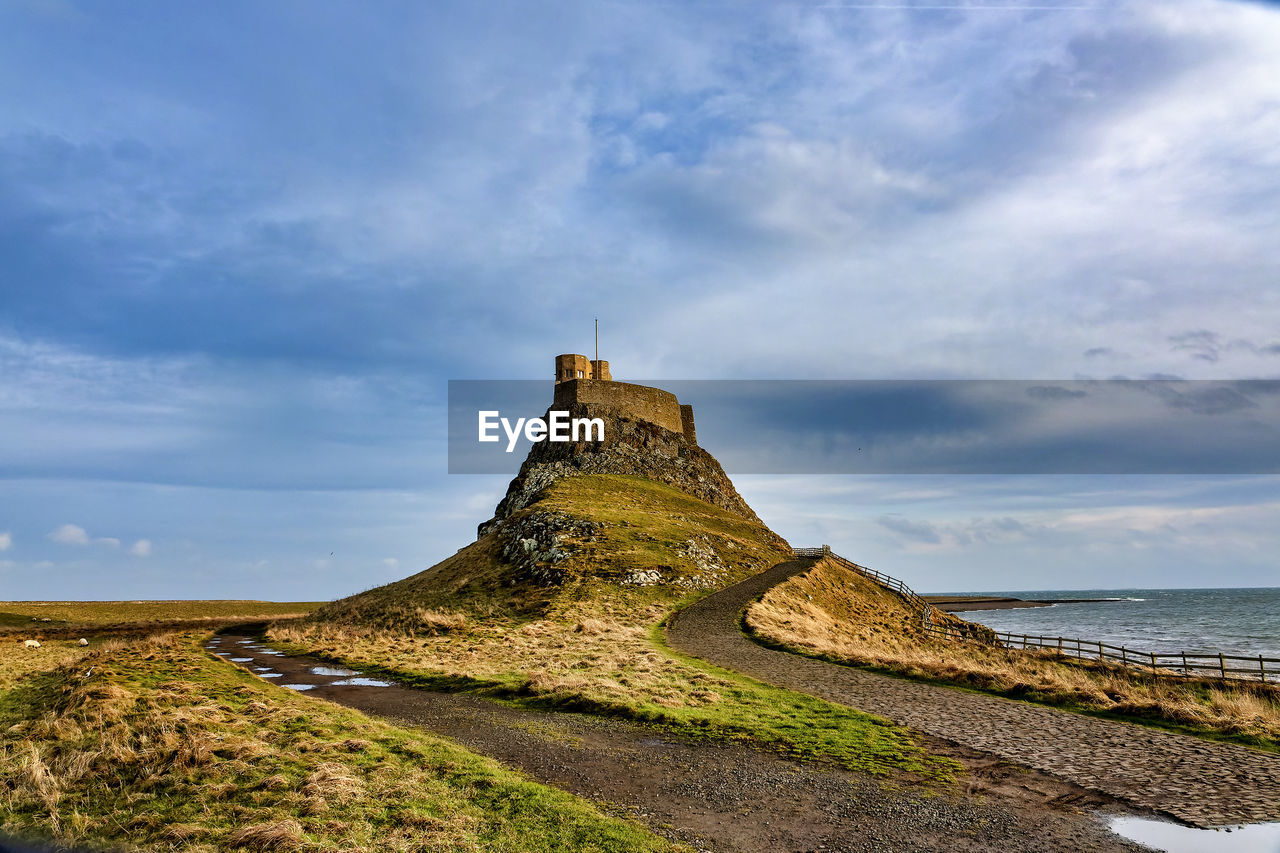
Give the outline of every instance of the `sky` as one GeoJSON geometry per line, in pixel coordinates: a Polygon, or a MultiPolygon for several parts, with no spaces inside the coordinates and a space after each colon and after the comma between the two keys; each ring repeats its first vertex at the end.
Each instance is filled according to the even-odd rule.
{"type": "MultiPolygon", "coordinates": [[[[1280,6],[1243,2],[741,3],[583,2],[110,4],[31,0],[0,5],[0,599],[263,598],[306,601],[349,594],[423,569],[471,541],[515,474],[447,475],[446,398],[449,379],[550,379],[554,354],[591,351],[593,317],[616,379],[1277,379],[1280,366],[1280,6]]],[[[823,543],[924,590],[1280,585],[1280,478],[1273,476],[751,475],[734,482],[768,524],[797,545],[823,543]]],[[[698,431],[706,448],[734,439],[698,431]]]]}

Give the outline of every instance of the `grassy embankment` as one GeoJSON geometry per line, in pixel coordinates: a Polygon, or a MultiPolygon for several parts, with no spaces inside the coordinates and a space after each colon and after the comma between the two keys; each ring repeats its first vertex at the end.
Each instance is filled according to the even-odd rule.
{"type": "Polygon", "coordinates": [[[197,633],[109,643],[93,651],[57,642],[34,651],[12,641],[0,644],[0,825],[4,833],[61,839],[86,849],[215,850],[476,851],[683,850],[630,823],[608,817],[580,799],[524,780],[493,762],[424,733],[397,728],[263,682],[199,649],[197,633]]]}
{"type": "Polygon", "coordinates": [[[154,600],[150,601],[26,601],[0,602],[0,636],[20,636],[41,639],[48,637],[66,637],[76,632],[92,635],[116,635],[132,632],[152,632],[165,628],[175,629],[209,627],[236,622],[291,618],[308,614],[324,602],[272,602],[248,600],[154,600]]]}
{"type": "Polygon", "coordinates": [[[766,642],[824,659],[967,687],[1084,712],[1176,728],[1202,736],[1232,740],[1268,750],[1280,750],[1280,691],[1276,687],[1242,683],[1231,684],[1158,678],[1058,656],[1054,653],[1003,649],[979,644],[942,641],[921,631],[919,617],[896,596],[839,564],[824,560],[807,572],[775,588],[747,610],[746,624],[750,631],[766,642]]]}
{"type": "Polygon", "coordinates": [[[616,474],[562,478],[526,513],[547,512],[600,524],[592,540],[573,541],[563,584],[550,588],[514,581],[511,567],[498,559],[499,543],[492,533],[425,572],[322,608],[309,619],[273,627],[268,636],[277,644],[430,688],[473,691],[532,706],[584,710],[665,725],[686,735],[761,744],[798,756],[829,759],[849,768],[878,773],[904,771],[940,780],[955,772],[955,763],[927,754],[909,731],[854,710],[764,684],[669,651],[655,627],[672,611],[707,589],[722,588],[791,556],[765,527],[653,481],[616,474]],[[633,570],[660,569],[664,584],[637,587],[622,582],[633,570]],[[716,559],[697,558],[713,551],[716,559]]]}

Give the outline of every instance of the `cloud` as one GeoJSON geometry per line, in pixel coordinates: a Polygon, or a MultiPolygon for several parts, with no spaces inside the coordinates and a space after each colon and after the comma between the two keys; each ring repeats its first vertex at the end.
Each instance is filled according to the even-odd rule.
{"type": "MultiPolygon", "coordinates": [[[[371,545],[359,558],[374,567],[388,550],[409,565],[428,563],[493,508],[492,485],[457,485],[442,473],[440,390],[450,377],[542,377],[555,351],[589,351],[591,314],[601,313],[602,341],[619,377],[1085,378],[1121,359],[1130,375],[1257,376],[1275,373],[1280,303],[1265,299],[1280,274],[1277,146],[1280,16],[1272,5],[1220,2],[1101,4],[1061,12],[851,8],[824,4],[754,4],[726,17],[722,6],[621,2],[568,5],[554,17],[518,5],[492,16],[465,4],[421,10],[408,3],[374,19],[342,6],[228,7],[212,19],[124,12],[94,20],[101,36],[86,54],[83,25],[34,18],[22,5],[0,11],[0,75],[25,82],[0,94],[0,435],[0,469],[28,483],[53,483],[37,508],[125,532],[130,522],[71,501],[86,484],[201,486],[186,534],[196,550],[222,540],[208,520],[247,493],[272,511],[314,488],[346,493],[352,507],[383,507],[378,490],[449,491],[451,522],[426,543],[371,545]]],[[[310,555],[283,545],[223,557],[307,568],[310,555]]],[[[1191,402],[1202,412],[1240,403],[1225,398],[1191,402]]],[[[260,521],[251,531],[272,544],[272,526],[260,521]]]]}
{"type": "Polygon", "coordinates": [[[1026,390],[1026,394],[1033,399],[1046,400],[1058,400],[1077,399],[1087,396],[1087,392],[1078,388],[1070,388],[1061,386],[1039,385],[1031,385],[1026,390]]]}
{"type": "Polygon", "coordinates": [[[907,549],[922,551],[961,550],[973,546],[1001,545],[1025,540],[1042,532],[1043,526],[1039,523],[1029,523],[1012,516],[984,517],[935,521],[921,521],[911,520],[897,514],[888,514],[875,519],[878,525],[893,534],[907,549]]]}
{"type": "Polygon", "coordinates": [[[383,565],[392,570],[398,569],[400,565],[400,562],[397,558],[389,557],[382,560],[383,565]]]}
{"type": "Polygon", "coordinates": [[[150,555],[152,550],[152,544],[150,540],[144,539],[138,539],[129,549],[129,553],[134,556],[141,557],[146,557],[150,555]]]}
{"type": "Polygon", "coordinates": [[[936,545],[942,543],[942,537],[937,527],[927,522],[913,521],[897,515],[886,515],[876,519],[879,525],[889,531],[909,541],[929,545],[936,545]]]}
{"type": "Polygon", "coordinates": [[[60,544],[79,546],[86,546],[90,544],[90,538],[84,528],[73,524],[64,524],[47,535],[50,540],[60,544]]]}
{"type": "Polygon", "coordinates": [[[74,524],[65,524],[48,534],[48,538],[52,541],[63,545],[82,546],[97,545],[113,549],[121,548],[121,539],[114,537],[90,537],[85,528],[74,524]]]}
{"type": "Polygon", "coordinates": [[[7,551],[12,545],[12,534],[8,531],[0,532],[0,551],[7,551]]]}
{"type": "Polygon", "coordinates": [[[1202,329],[1183,332],[1169,336],[1169,340],[1172,345],[1172,350],[1176,352],[1188,352],[1193,358],[1209,362],[1217,362],[1221,356],[1222,343],[1218,334],[1207,330],[1202,329]]]}

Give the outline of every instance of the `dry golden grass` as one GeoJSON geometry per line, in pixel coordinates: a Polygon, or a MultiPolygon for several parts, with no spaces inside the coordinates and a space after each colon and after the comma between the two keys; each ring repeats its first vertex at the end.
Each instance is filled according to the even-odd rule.
{"type": "Polygon", "coordinates": [[[242,847],[254,850],[289,850],[302,846],[305,841],[301,824],[292,818],[268,823],[250,825],[237,830],[228,837],[227,842],[229,847],[242,847]]]}
{"type": "MultiPolygon", "coordinates": [[[[1221,685],[1157,678],[1060,657],[1054,653],[1004,649],[976,643],[945,642],[922,632],[918,616],[896,596],[837,563],[823,560],[808,572],[775,588],[747,610],[747,627],[759,637],[787,647],[849,663],[877,667],[912,676],[932,678],[1052,704],[1132,716],[1256,740],[1260,746],[1273,746],[1280,741],[1280,693],[1275,688],[1246,684],[1221,685]]],[[[958,622],[958,618],[944,613],[940,617],[958,622]]]]}
{"type": "Polygon", "coordinates": [[[358,713],[266,684],[201,650],[193,636],[169,636],[106,646],[73,665],[23,679],[0,695],[0,832],[45,836],[80,845],[125,844],[138,849],[201,851],[227,850],[478,851],[672,850],[674,846],[634,826],[603,816],[595,808],[568,795],[524,781],[494,763],[431,736],[372,721],[358,713]]]}
{"type": "Polygon", "coordinates": [[[24,647],[21,638],[16,639],[0,637],[0,691],[8,689],[19,679],[34,673],[52,670],[84,657],[93,647],[80,647],[75,640],[50,640],[42,642],[41,648],[33,649],[24,647]]]}
{"type": "Polygon", "coordinates": [[[649,627],[664,615],[665,608],[655,607],[623,617],[616,613],[582,617],[571,622],[553,620],[473,622],[467,632],[411,636],[383,631],[374,632],[343,626],[285,624],[272,628],[271,639],[349,662],[435,677],[506,684],[521,692],[556,704],[610,707],[635,703],[674,707],[705,705],[717,700],[714,690],[727,688],[730,683],[656,652],[648,641],[649,627]]]}

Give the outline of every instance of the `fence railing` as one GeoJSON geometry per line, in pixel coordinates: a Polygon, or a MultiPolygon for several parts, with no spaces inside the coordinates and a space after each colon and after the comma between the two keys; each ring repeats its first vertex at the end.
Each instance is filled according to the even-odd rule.
{"type": "Polygon", "coordinates": [[[921,614],[923,631],[950,641],[974,642],[1014,649],[1038,649],[1054,651],[1059,654],[1138,670],[1160,676],[1246,680],[1280,684],[1280,659],[1257,656],[1243,656],[1220,653],[1155,652],[1137,650],[1093,640],[1000,632],[992,630],[971,631],[945,622],[935,624],[933,607],[899,579],[853,562],[833,552],[829,546],[793,549],[796,557],[829,558],[900,596],[921,614]]]}
{"type": "MultiPolygon", "coordinates": [[[[1098,661],[1161,676],[1212,678],[1223,680],[1250,680],[1271,683],[1280,682],[1280,659],[1257,656],[1244,656],[1221,653],[1156,652],[1139,650],[1092,640],[993,631],[994,642],[1006,648],[1048,650],[1062,655],[1098,661]]],[[[924,631],[947,640],[983,642],[981,638],[947,625],[925,624],[924,631]]]]}

